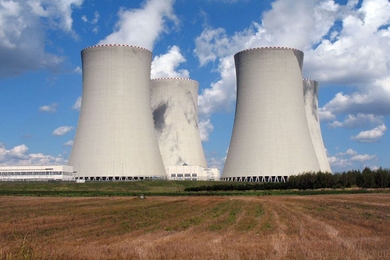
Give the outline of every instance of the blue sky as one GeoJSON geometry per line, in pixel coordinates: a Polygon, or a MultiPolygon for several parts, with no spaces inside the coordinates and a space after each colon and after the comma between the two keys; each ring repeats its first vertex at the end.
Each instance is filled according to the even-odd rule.
{"type": "Polygon", "coordinates": [[[82,84],[80,50],[99,43],[120,43],[140,46],[153,50],[152,77],[188,77],[199,81],[199,116],[203,145],[209,165],[222,169],[229,144],[234,120],[235,94],[235,75],[233,55],[243,49],[266,46],[281,46],[297,48],[305,53],[303,77],[318,80],[320,85],[319,100],[322,134],[333,172],[368,167],[390,167],[390,143],[388,131],[390,108],[390,6],[389,0],[295,0],[258,1],[252,0],[150,0],[146,1],[90,0],[0,0],[0,165],[63,164],[67,161],[77,126],[82,84]]]}

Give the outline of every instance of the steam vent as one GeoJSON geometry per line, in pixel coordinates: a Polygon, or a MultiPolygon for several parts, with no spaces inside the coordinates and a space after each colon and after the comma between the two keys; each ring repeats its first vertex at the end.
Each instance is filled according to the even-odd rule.
{"type": "Polygon", "coordinates": [[[319,171],[320,167],[313,144],[306,116],[304,102],[302,76],[303,52],[290,48],[269,47],[244,50],[234,55],[237,78],[237,98],[235,119],[231,141],[223,173],[221,179],[229,181],[261,181],[270,182],[287,181],[288,176],[304,172],[319,171]]]}
{"type": "Polygon", "coordinates": [[[182,78],[160,78],[151,80],[152,107],[155,125],[155,129],[158,142],[164,165],[166,169],[170,166],[184,166],[182,165],[207,167],[198,127],[198,111],[197,107],[198,93],[198,81],[182,78]]]}
{"type": "Polygon", "coordinates": [[[114,44],[92,46],[81,51],[82,61],[83,79],[82,102],[77,130],[70,158],[68,163],[73,166],[76,178],[88,180],[140,180],[150,178],[167,178],[165,173],[154,130],[152,111],[150,105],[150,73],[152,54],[148,49],[126,45],[114,44]]]}
{"type": "Polygon", "coordinates": [[[312,140],[319,163],[320,168],[321,172],[331,172],[331,170],[327,157],[322,137],[319,118],[318,107],[318,82],[314,80],[304,79],[303,82],[305,107],[308,124],[312,140]]]}

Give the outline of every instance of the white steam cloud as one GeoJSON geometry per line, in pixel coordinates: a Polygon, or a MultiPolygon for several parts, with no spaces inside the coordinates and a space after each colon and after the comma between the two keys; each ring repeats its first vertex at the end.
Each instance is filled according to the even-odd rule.
{"type": "Polygon", "coordinates": [[[147,0],[140,9],[132,9],[128,10],[123,8],[118,11],[119,21],[115,24],[114,32],[98,43],[100,44],[112,43],[128,44],[143,47],[152,50],[154,45],[160,34],[168,32],[167,23],[172,22],[176,25],[178,24],[178,20],[173,11],[173,6],[174,0],[147,0]]]}

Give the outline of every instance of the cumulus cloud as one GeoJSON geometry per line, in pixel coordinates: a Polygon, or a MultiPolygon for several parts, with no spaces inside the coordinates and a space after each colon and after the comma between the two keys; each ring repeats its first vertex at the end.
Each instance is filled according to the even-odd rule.
{"type": "Polygon", "coordinates": [[[354,169],[365,169],[363,168],[368,167],[372,168],[373,167],[372,163],[374,163],[377,158],[377,156],[376,155],[364,154],[360,154],[356,151],[352,149],[348,149],[346,152],[342,152],[335,154],[335,155],[328,158],[329,162],[331,166],[334,171],[343,171],[351,169],[351,167],[355,166],[355,167],[359,167],[354,169]]]}
{"type": "Polygon", "coordinates": [[[58,103],[51,103],[53,104],[41,106],[39,109],[40,112],[55,113],[57,111],[58,103]]]}
{"type": "Polygon", "coordinates": [[[378,124],[383,122],[383,116],[376,116],[372,114],[363,114],[359,113],[356,115],[348,115],[343,122],[337,121],[337,120],[331,123],[330,126],[335,128],[338,127],[356,128],[361,127],[365,127],[374,124],[378,124]]]}
{"type": "Polygon", "coordinates": [[[75,129],[74,128],[73,126],[62,126],[60,127],[59,127],[52,132],[52,135],[57,136],[62,136],[75,129]]]}
{"type": "Polygon", "coordinates": [[[199,109],[199,113],[203,116],[209,116],[213,113],[220,110],[225,109],[231,109],[231,104],[235,99],[235,81],[234,60],[230,57],[225,57],[220,60],[218,70],[222,78],[211,84],[211,88],[204,89],[198,99],[199,109]]]}
{"type": "Polygon", "coordinates": [[[180,48],[175,45],[170,48],[166,54],[163,54],[154,58],[151,65],[151,78],[176,77],[189,78],[189,74],[188,70],[182,69],[177,70],[178,66],[187,60],[184,57],[180,52],[180,48]]]}
{"type": "MultiPolygon", "coordinates": [[[[351,94],[345,94],[341,92],[336,94],[334,98],[322,107],[322,111],[328,111],[331,113],[343,114],[350,113],[367,113],[379,115],[389,115],[390,111],[390,104],[388,101],[390,98],[390,89],[388,90],[379,86],[374,85],[358,91],[351,94]]],[[[390,81],[390,76],[388,80],[390,81]]]]}
{"type": "Polygon", "coordinates": [[[64,143],[63,142],[63,146],[67,146],[72,147],[74,142],[73,140],[70,140],[68,141],[64,143]]]}
{"type": "Polygon", "coordinates": [[[358,135],[354,136],[351,137],[351,140],[354,140],[360,142],[376,142],[380,140],[380,139],[385,133],[387,129],[385,125],[383,124],[370,130],[360,132],[358,135]]]}
{"type": "Polygon", "coordinates": [[[79,111],[81,107],[82,99],[81,95],[80,97],[78,97],[76,101],[72,107],[72,110],[76,110],[79,111]]]}
{"type": "Polygon", "coordinates": [[[131,44],[152,50],[155,43],[161,33],[168,33],[168,22],[172,22],[176,25],[178,24],[178,20],[173,11],[173,6],[174,0],[146,0],[140,9],[129,9],[121,8],[118,13],[119,19],[114,28],[114,32],[98,43],[100,44],[111,43],[131,44]]]}
{"type": "Polygon", "coordinates": [[[73,21],[71,16],[73,8],[81,6],[82,0],[55,1],[47,0],[11,0],[13,1],[0,0],[0,61],[0,77],[7,77],[19,75],[26,71],[32,70],[45,69],[57,70],[64,60],[64,57],[52,54],[45,51],[45,28],[49,28],[53,30],[61,30],[68,34],[76,36],[72,29],[72,23],[73,21]]]}
{"type": "Polygon", "coordinates": [[[57,157],[49,155],[45,155],[41,153],[29,153],[29,148],[24,144],[16,146],[8,150],[4,145],[5,144],[0,143],[0,165],[4,166],[27,165],[47,165],[62,164],[66,164],[66,162],[61,156],[57,157]]]}
{"type": "Polygon", "coordinates": [[[77,74],[82,74],[82,70],[80,66],[78,66],[72,71],[77,74]]]}
{"type": "Polygon", "coordinates": [[[332,112],[328,110],[324,110],[325,109],[321,108],[318,109],[319,113],[319,117],[321,122],[324,121],[330,121],[335,119],[336,117],[337,116],[332,113],[332,112]]]}
{"type": "Polygon", "coordinates": [[[213,130],[213,126],[210,121],[210,119],[206,119],[208,120],[201,120],[198,125],[199,126],[199,130],[201,139],[201,141],[208,141],[209,137],[209,133],[213,130]]]}
{"type": "Polygon", "coordinates": [[[331,85],[345,85],[354,87],[355,92],[348,94],[338,93],[334,99],[320,109],[319,113],[322,120],[334,120],[338,114],[363,114],[388,115],[390,110],[390,65],[390,57],[387,52],[390,47],[390,4],[388,0],[363,0],[360,6],[357,1],[349,1],[346,5],[338,4],[331,0],[296,1],[282,0],[276,0],[271,5],[271,9],[263,13],[261,21],[254,21],[247,28],[228,36],[224,28],[213,28],[206,26],[202,33],[195,40],[196,46],[194,52],[202,67],[210,63],[217,63],[217,70],[220,74],[220,78],[207,89],[203,91],[199,98],[200,113],[210,114],[233,106],[235,98],[234,66],[226,66],[226,60],[233,62],[233,55],[240,50],[254,47],[271,46],[286,46],[303,50],[305,54],[305,59],[303,68],[305,77],[316,79],[322,86],[331,85]]]}

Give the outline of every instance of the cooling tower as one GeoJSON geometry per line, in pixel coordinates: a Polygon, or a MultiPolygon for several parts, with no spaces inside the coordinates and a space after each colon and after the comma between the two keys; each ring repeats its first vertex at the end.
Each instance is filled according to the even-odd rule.
{"type": "Polygon", "coordinates": [[[198,82],[193,80],[182,78],[161,78],[151,80],[152,103],[152,107],[155,125],[155,129],[158,142],[164,165],[166,169],[170,166],[182,166],[182,165],[207,167],[205,158],[201,142],[198,126],[198,112],[197,108],[198,90],[198,82]]]}
{"type": "Polygon", "coordinates": [[[315,151],[319,162],[320,170],[323,172],[332,172],[327,158],[326,152],[323,141],[321,131],[318,110],[318,82],[313,80],[305,79],[303,81],[304,100],[305,104],[306,115],[311,136],[315,151]]]}
{"type": "Polygon", "coordinates": [[[144,48],[115,44],[99,45],[87,48],[81,52],[82,60],[83,81],[82,102],[78,126],[69,162],[75,168],[77,178],[88,180],[133,180],[156,177],[161,178],[166,178],[166,176],[154,131],[153,119],[150,104],[150,72],[152,53],[144,48]]]}
{"type": "Polygon", "coordinates": [[[312,142],[306,118],[302,90],[302,74],[303,52],[289,48],[279,48],[269,47],[267,48],[258,48],[241,51],[234,56],[237,76],[237,98],[235,119],[231,141],[223,173],[222,178],[229,181],[262,181],[269,182],[286,181],[288,176],[300,173],[319,170],[319,166],[312,142]]]}

